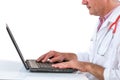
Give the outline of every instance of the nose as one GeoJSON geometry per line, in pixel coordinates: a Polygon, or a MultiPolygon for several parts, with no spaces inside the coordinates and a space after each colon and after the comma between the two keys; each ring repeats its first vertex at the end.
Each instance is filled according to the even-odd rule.
{"type": "Polygon", "coordinates": [[[82,4],[84,5],[88,4],[88,1],[86,0],[82,0],[82,4]]]}

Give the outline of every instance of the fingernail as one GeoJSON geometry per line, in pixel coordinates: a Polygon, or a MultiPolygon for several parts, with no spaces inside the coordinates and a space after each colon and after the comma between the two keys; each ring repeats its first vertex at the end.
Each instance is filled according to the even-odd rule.
{"type": "Polygon", "coordinates": [[[42,62],[45,62],[43,59],[42,62]]]}
{"type": "Polygon", "coordinates": [[[53,67],[55,67],[54,63],[52,66],[53,67]]]}

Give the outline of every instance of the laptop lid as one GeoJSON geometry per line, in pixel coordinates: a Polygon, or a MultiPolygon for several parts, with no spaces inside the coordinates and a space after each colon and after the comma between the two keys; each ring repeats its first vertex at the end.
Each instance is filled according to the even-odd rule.
{"type": "Polygon", "coordinates": [[[20,57],[22,61],[22,62],[27,70],[29,69],[22,54],[16,41],[15,40],[15,39],[10,29],[6,23],[6,29],[14,45],[16,50],[17,50],[18,54],[20,57]]]}

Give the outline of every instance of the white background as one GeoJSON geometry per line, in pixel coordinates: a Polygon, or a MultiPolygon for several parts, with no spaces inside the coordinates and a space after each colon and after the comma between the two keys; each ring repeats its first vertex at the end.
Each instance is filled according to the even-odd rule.
{"type": "Polygon", "coordinates": [[[10,39],[6,30],[6,23],[8,24],[20,48],[25,58],[37,58],[41,55],[49,51],[50,50],[54,50],[62,52],[78,52],[85,51],[88,49],[89,43],[90,40],[93,32],[93,30],[96,24],[97,20],[98,17],[96,17],[89,15],[89,12],[85,6],[81,4],[82,0],[0,0],[0,59],[4,59],[19,60],[19,58],[15,49],[10,39]]]}

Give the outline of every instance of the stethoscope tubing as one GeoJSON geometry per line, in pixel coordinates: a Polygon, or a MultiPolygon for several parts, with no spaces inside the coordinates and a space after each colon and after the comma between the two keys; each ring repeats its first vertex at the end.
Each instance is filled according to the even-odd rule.
{"type": "MultiPolygon", "coordinates": [[[[100,46],[101,48],[102,43],[109,32],[112,28],[114,26],[112,33],[113,34],[111,38],[107,48],[103,54],[101,54],[101,56],[104,56],[105,54],[105,52],[106,54],[112,41],[114,37],[114,35],[116,32],[117,26],[120,19],[120,14],[115,21],[115,22],[112,23],[109,27],[107,31],[103,37],[99,44],[97,42],[98,45],[97,50],[97,54],[99,54],[100,56],[99,51],[100,46]]],[[[96,42],[97,40],[97,35],[96,37],[96,42]]]]}
{"type": "Polygon", "coordinates": [[[120,14],[115,21],[115,22],[112,23],[108,29],[109,30],[115,25],[113,32],[113,34],[115,34],[117,27],[118,22],[120,18],[120,14]]]}

